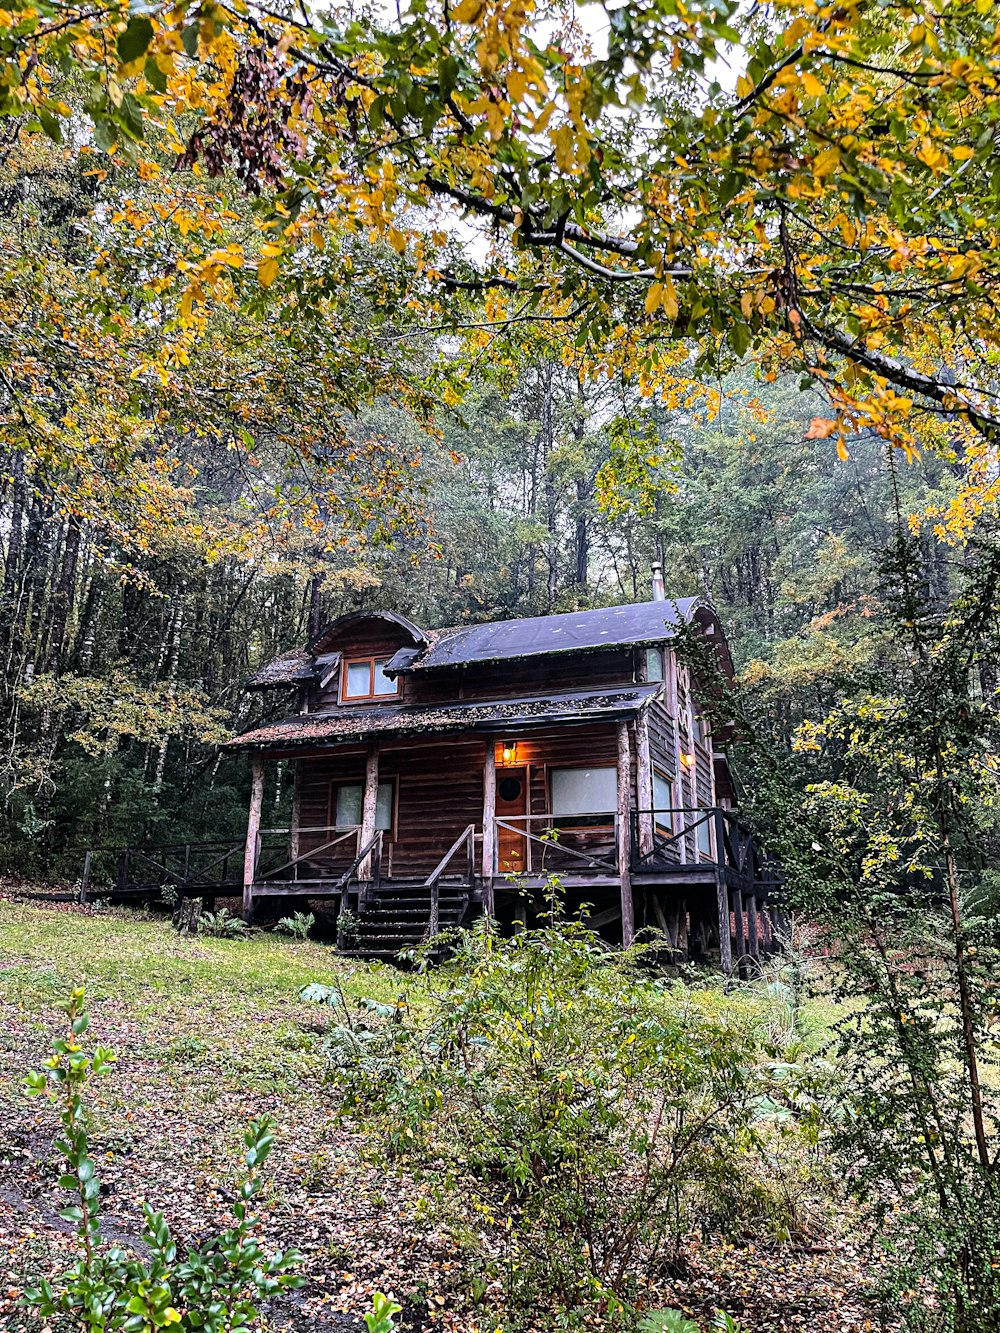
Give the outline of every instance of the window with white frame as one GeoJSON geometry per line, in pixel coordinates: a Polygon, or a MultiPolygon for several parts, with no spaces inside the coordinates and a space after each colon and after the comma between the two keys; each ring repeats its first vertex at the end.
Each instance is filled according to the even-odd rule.
{"type": "Polygon", "coordinates": [[[646,680],[650,682],[661,682],[665,679],[664,668],[664,659],[663,650],[655,647],[645,649],[646,680]]]}

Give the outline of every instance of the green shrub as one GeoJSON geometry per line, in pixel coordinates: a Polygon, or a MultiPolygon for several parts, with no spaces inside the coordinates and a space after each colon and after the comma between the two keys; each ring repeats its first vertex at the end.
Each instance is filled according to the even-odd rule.
{"type": "Polygon", "coordinates": [[[102,1239],[100,1215],[100,1184],[89,1148],[84,1097],[91,1080],[105,1072],[115,1056],[100,1046],[88,1054],[80,1043],[90,1024],[80,987],[63,1007],[69,1021],[67,1035],[56,1039],[42,1069],[29,1072],[26,1081],[29,1096],[45,1096],[58,1108],[63,1132],[54,1145],[66,1162],[60,1184],[75,1200],[60,1215],[75,1225],[80,1243],[80,1258],[55,1284],[45,1281],[25,1295],[25,1303],[36,1308],[45,1321],[61,1315],[78,1328],[96,1333],[111,1329],[140,1333],[174,1330],[178,1333],[242,1333],[257,1317],[257,1301],[304,1284],[292,1271],[301,1258],[296,1250],[265,1254],[255,1236],[257,1221],[251,1209],[261,1187],[260,1171],[272,1147],[271,1125],[266,1117],[251,1124],[246,1132],[245,1175],[239,1187],[234,1226],[180,1256],[163,1215],[144,1203],[144,1238],[150,1257],[139,1260],[102,1239]]]}
{"type": "Polygon", "coordinates": [[[338,947],[346,949],[355,948],[360,940],[360,923],[356,914],[346,907],[339,914],[337,920],[337,939],[338,947]]]}
{"type": "Polygon", "coordinates": [[[310,931],[315,924],[316,917],[313,913],[296,912],[292,915],[280,919],[275,928],[279,933],[286,934],[297,940],[306,941],[310,931]]]}
{"type": "MultiPolygon", "coordinates": [[[[429,1198],[476,1271],[477,1291],[502,1280],[509,1309],[538,1312],[539,1301],[562,1310],[564,1323],[600,1308],[631,1321],[630,1305],[676,1251],[723,1168],[756,1182],[745,1216],[734,1193],[727,1196],[730,1216],[717,1209],[719,1228],[786,1232],[794,1226],[783,1189],[769,1174],[762,1145],[765,1136],[799,1136],[815,1127],[816,1111],[805,1070],[794,1079],[747,1003],[717,993],[700,997],[639,971],[641,953],[621,956],[581,925],[564,925],[497,940],[484,925],[462,937],[454,963],[435,972],[430,1003],[415,1009],[370,1003],[357,1020],[349,1014],[329,1032],[330,1077],[341,1087],[344,1109],[376,1130],[383,1149],[424,1174],[429,1198]]],[[[338,1006],[337,993],[310,986],[302,995],[338,1006]]]]}
{"type": "Polygon", "coordinates": [[[199,916],[198,923],[199,933],[209,936],[228,939],[244,938],[248,933],[248,928],[246,923],[242,918],[231,913],[226,908],[222,908],[216,913],[203,913],[199,916]]]}

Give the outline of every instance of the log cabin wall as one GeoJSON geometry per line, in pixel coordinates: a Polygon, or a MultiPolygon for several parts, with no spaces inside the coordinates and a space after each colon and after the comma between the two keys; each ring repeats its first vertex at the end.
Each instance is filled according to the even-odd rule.
{"type": "MultiPolygon", "coordinates": [[[[384,842],[384,873],[403,876],[429,873],[463,830],[471,823],[482,832],[485,736],[449,736],[413,742],[388,741],[379,748],[379,782],[393,782],[394,820],[384,842]]],[[[615,724],[573,726],[538,734],[499,736],[516,744],[516,767],[528,770],[529,813],[538,817],[550,811],[549,774],[554,767],[615,767],[617,754],[615,724]]],[[[329,841],[333,834],[308,832],[334,824],[333,790],[337,784],[363,783],[367,746],[350,746],[300,757],[296,761],[298,846],[302,854],[329,841]]],[[[321,855],[323,860],[347,867],[355,853],[353,840],[321,855]]],[[[635,764],[632,760],[632,798],[635,803],[635,764]]]]}
{"type": "MultiPolygon", "coordinates": [[[[487,663],[431,672],[402,673],[398,678],[400,690],[391,702],[416,705],[478,699],[532,696],[633,683],[637,677],[634,651],[622,649],[501,663],[487,663]]],[[[404,630],[378,623],[371,626],[351,626],[338,640],[330,639],[329,650],[341,652],[345,659],[360,657],[388,657],[411,642],[404,630]]],[[[341,713],[356,707],[356,703],[342,703],[340,695],[342,663],[326,687],[309,692],[308,712],[341,713]]]]}

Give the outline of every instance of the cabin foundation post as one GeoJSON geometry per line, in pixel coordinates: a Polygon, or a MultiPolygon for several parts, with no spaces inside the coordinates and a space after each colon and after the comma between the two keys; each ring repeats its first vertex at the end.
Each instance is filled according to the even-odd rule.
{"type": "Polygon", "coordinates": [[[747,899],[747,925],[749,940],[749,953],[755,964],[759,963],[760,951],[760,942],[757,911],[757,896],[751,893],[747,899]]]}
{"type": "Polygon", "coordinates": [[[720,957],[723,974],[727,977],[732,976],[732,946],[729,895],[724,876],[721,871],[716,874],[719,933],[720,957]]]}
{"type": "Polygon", "coordinates": [[[648,717],[644,711],[637,716],[636,727],[638,825],[639,856],[645,856],[652,852],[654,845],[653,786],[648,717]]]}
{"type": "Polygon", "coordinates": [[[487,737],[485,745],[483,776],[483,827],[482,850],[482,877],[485,914],[492,919],[495,913],[494,892],[493,882],[496,858],[496,741],[492,735],[487,737]]]}
{"type": "Polygon", "coordinates": [[[737,969],[740,977],[746,979],[746,947],[743,896],[742,890],[738,888],[732,892],[732,902],[735,925],[735,945],[737,969]]]}
{"type": "Polygon", "coordinates": [[[631,884],[631,836],[630,817],[631,795],[631,754],[627,722],[619,722],[617,729],[617,860],[621,886],[622,947],[628,948],[634,940],[634,914],[631,884]]]}
{"type": "MultiPolygon", "coordinates": [[[[366,760],[365,778],[362,811],[362,820],[358,851],[367,845],[375,835],[377,818],[377,805],[379,781],[379,754],[378,747],[373,745],[369,748],[366,760]]],[[[358,881],[369,881],[372,876],[372,859],[370,853],[361,863],[358,870],[358,881]]]]}
{"type": "Polygon", "coordinates": [[[677,928],[677,942],[682,962],[690,962],[690,927],[687,898],[681,900],[678,913],[677,928]]]}
{"type": "Polygon", "coordinates": [[[243,881],[243,919],[249,923],[252,917],[253,907],[253,887],[259,854],[260,827],[264,792],[264,764],[261,756],[255,756],[252,761],[252,774],[251,793],[245,849],[243,881]]]}

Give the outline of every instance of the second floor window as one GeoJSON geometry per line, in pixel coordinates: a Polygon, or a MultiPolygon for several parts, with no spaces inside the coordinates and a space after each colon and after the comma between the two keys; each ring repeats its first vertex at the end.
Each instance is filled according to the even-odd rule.
{"type": "Polygon", "coordinates": [[[385,676],[384,669],[390,659],[387,657],[352,658],[345,661],[342,676],[341,699],[346,700],[356,700],[395,697],[399,692],[399,682],[385,676]]]}

